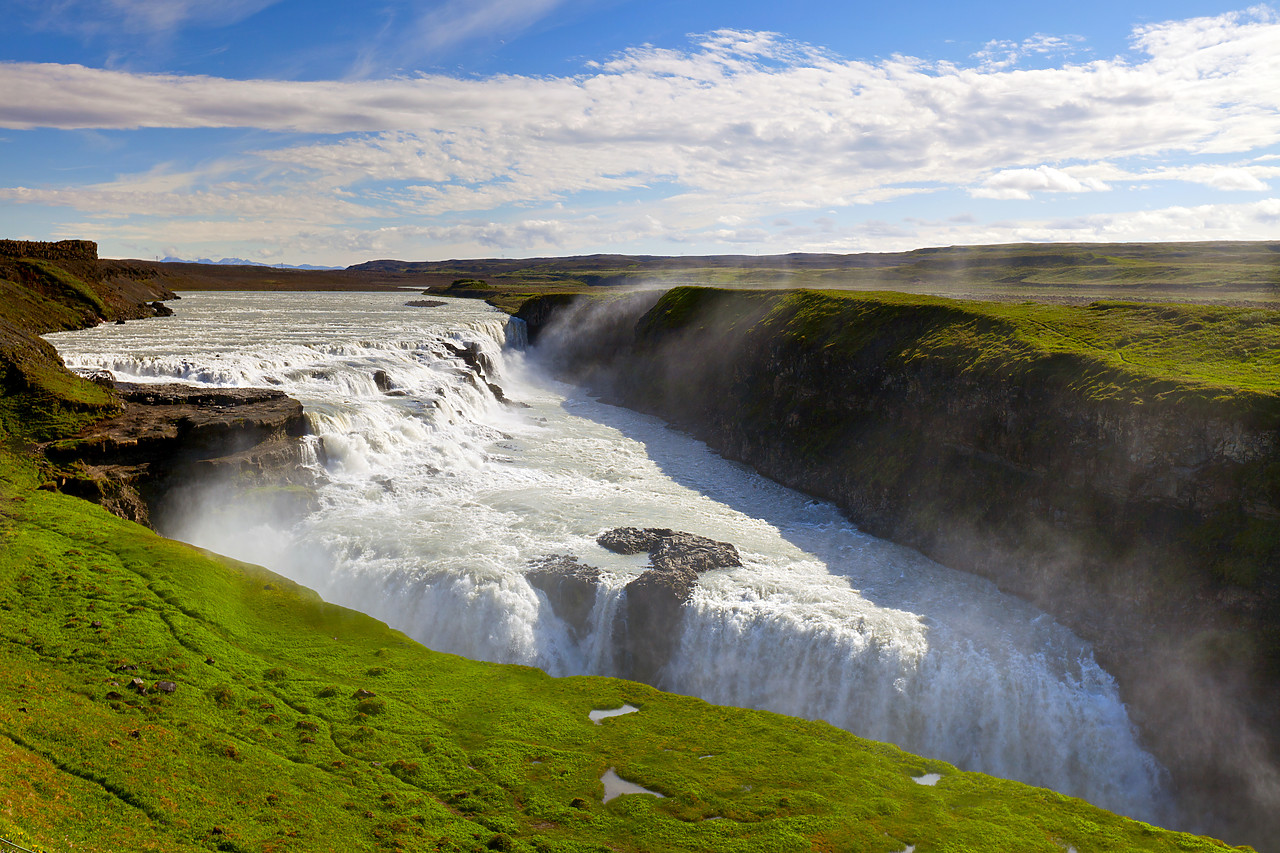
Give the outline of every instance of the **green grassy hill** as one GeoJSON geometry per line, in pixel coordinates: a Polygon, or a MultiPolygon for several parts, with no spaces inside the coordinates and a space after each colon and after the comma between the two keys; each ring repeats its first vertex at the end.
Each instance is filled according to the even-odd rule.
{"type": "Polygon", "coordinates": [[[927,295],[881,292],[798,291],[746,293],[700,288],[670,290],[647,323],[650,332],[679,327],[691,318],[721,334],[745,332],[759,322],[761,331],[783,327],[790,338],[842,355],[854,354],[873,341],[891,366],[922,358],[947,363],[957,372],[985,371],[1010,376],[1029,370],[1028,379],[1061,381],[1092,398],[1144,403],[1211,399],[1221,403],[1234,398],[1240,406],[1273,404],[1280,393],[1280,311],[1259,308],[1098,300],[1084,306],[1020,302],[960,301],[927,295]]]}
{"type": "MultiPolygon", "coordinates": [[[[50,349],[29,336],[21,316],[1,317],[0,362],[6,370],[0,409],[0,757],[0,838],[37,851],[205,850],[706,851],[1010,851],[1221,850],[1220,842],[1153,828],[1049,791],[971,773],[859,738],[822,723],[718,706],[610,678],[550,678],[536,669],[474,662],[428,650],[370,617],[322,602],[314,593],[267,571],[178,544],[54,490],[57,477],[32,444],[64,437],[115,407],[111,393],[67,374],[50,349]],[[602,803],[601,775],[608,769],[666,796],[631,795],[602,803]],[[593,724],[588,713],[625,703],[640,711],[593,724]],[[914,781],[926,772],[940,774],[934,787],[914,781]]],[[[9,293],[66,306],[77,297],[9,280],[9,293]]]]}

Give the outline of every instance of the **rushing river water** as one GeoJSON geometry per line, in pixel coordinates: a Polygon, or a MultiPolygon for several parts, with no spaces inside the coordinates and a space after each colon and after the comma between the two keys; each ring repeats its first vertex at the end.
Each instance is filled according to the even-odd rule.
{"type": "Polygon", "coordinates": [[[1141,748],[1111,678],[1097,666],[1087,645],[1043,613],[976,577],[940,566],[910,550],[860,533],[833,506],[781,487],[652,418],[607,405],[547,377],[524,347],[523,325],[475,301],[453,300],[443,307],[409,307],[404,294],[207,293],[185,295],[173,317],[48,336],[72,368],[108,368],[121,380],[280,388],[304,403],[312,435],[308,440],[321,483],[319,509],[295,520],[238,517],[230,495],[210,493],[171,516],[169,534],[268,567],[320,591],[329,600],[368,612],[435,649],[487,660],[534,665],[554,675],[613,673],[611,628],[623,586],[644,568],[645,558],[614,555],[595,544],[599,532],[617,526],[668,527],[736,544],[743,567],[704,574],[687,612],[677,655],[664,669],[660,687],[721,702],[814,718],[960,766],[1045,786],[1145,820],[1166,820],[1159,767],[1141,748]],[[565,553],[606,570],[588,630],[577,636],[523,577],[531,559],[565,553]],[[469,345],[513,405],[501,402],[458,353],[469,345]],[[376,372],[384,370],[394,397],[378,387],[376,372]]]}

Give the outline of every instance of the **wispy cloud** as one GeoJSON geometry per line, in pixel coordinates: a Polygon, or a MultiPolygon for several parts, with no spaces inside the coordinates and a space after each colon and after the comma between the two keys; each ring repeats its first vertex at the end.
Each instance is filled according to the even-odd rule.
{"type": "Polygon", "coordinates": [[[408,48],[428,55],[446,46],[479,38],[502,38],[526,29],[566,4],[567,0],[449,0],[419,17],[414,26],[415,36],[408,48]]]}
{"type": "Polygon", "coordinates": [[[1015,66],[1028,57],[1051,58],[1065,58],[1087,51],[1083,36],[1073,35],[1060,36],[1037,34],[1021,41],[995,40],[986,43],[982,49],[973,55],[974,59],[978,60],[982,68],[989,70],[1001,70],[1015,66]]]}
{"type": "Polygon", "coordinates": [[[226,26],[245,19],[281,1],[276,0],[162,0],[18,0],[30,10],[26,23],[40,28],[74,32],[87,35],[121,32],[136,34],[163,35],[188,26],[226,26]]]}
{"type": "Polygon", "coordinates": [[[417,68],[437,64],[455,48],[477,42],[499,42],[516,38],[545,21],[566,7],[582,4],[590,0],[444,0],[438,3],[417,3],[408,13],[390,8],[386,10],[386,21],[380,33],[362,48],[350,76],[356,79],[380,76],[406,68],[417,68]]]}
{"type": "Polygon", "coordinates": [[[1198,164],[1139,170],[1123,170],[1105,162],[1059,168],[1043,165],[1033,169],[1010,169],[997,172],[970,189],[968,193],[977,198],[1006,199],[1029,199],[1037,192],[1060,193],[1077,193],[1106,191],[1121,183],[1181,182],[1195,184],[1221,191],[1265,192],[1271,188],[1268,180],[1280,177],[1280,167],[1246,163],[1230,164],[1198,164]]]}

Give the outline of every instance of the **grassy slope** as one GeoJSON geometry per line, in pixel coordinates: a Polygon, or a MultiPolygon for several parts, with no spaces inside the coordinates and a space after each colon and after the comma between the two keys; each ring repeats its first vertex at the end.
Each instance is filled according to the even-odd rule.
{"type": "Polygon", "coordinates": [[[23,387],[7,388],[0,414],[0,749],[9,773],[0,774],[0,834],[34,849],[299,850],[900,850],[909,843],[925,850],[1212,850],[1217,842],[1150,828],[1053,793],[954,769],[814,722],[717,706],[608,678],[551,679],[534,669],[471,662],[425,649],[369,617],[321,602],[313,593],[263,570],[168,541],[84,502],[36,488],[46,475],[24,444],[65,434],[111,407],[110,397],[46,364],[25,370],[23,387]],[[601,804],[599,776],[608,767],[669,797],[632,796],[601,804]],[[586,712],[624,702],[642,710],[595,727],[586,712]],[[132,678],[175,681],[177,692],[139,695],[127,687],[132,678]],[[926,772],[943,774],[937,787],[918,786],[910,777],[926,772]]]}

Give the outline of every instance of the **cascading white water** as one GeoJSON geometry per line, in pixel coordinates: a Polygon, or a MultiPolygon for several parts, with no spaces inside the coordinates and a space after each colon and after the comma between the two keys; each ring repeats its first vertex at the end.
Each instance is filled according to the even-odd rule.
{"type": "Polygon", "coordinates": [[[595,544],[600,531],[617,526],[669,527],[737,544],[744,566],[705,574],[687,611],[679,651],[663,673],[663,687],[713,700],[826,720],[853,732],[978,770],[1043,785],[1143,819],[1164,820],[1159,767],[1139,746],[1112,679],[1098,667],[1086,645],[1043,613],[973,576],[946,569],[905,548],[864,535],[848,524],[834,507],[780,487],[648,417],[604,404],[540,374],[521,351],[523,326],[477,302],[453,299],[440,308],[408,307],[402,294],[224,293],[185,296],[174,317],[49,336],[72,367],[112,370],[120,380],[278,387],[305,403],[315,464],[322,478],[318,509],[301,519],[238,518],[228,496],[206,494],[174,518],[171,535],[271,568],[319,590],[328,599],[375,615],[433,648],[477,658],[538,666],[555,675],[613,673],[611,632],[622,589],[644,567],[645,557],[618,557],[595,544]],[[589,630],[576,636],[523,576],[531,559],[568,553],[605,570],[589,630]],[[505,405],[460,354],[466,347],[513,402],[505,405]]]}

